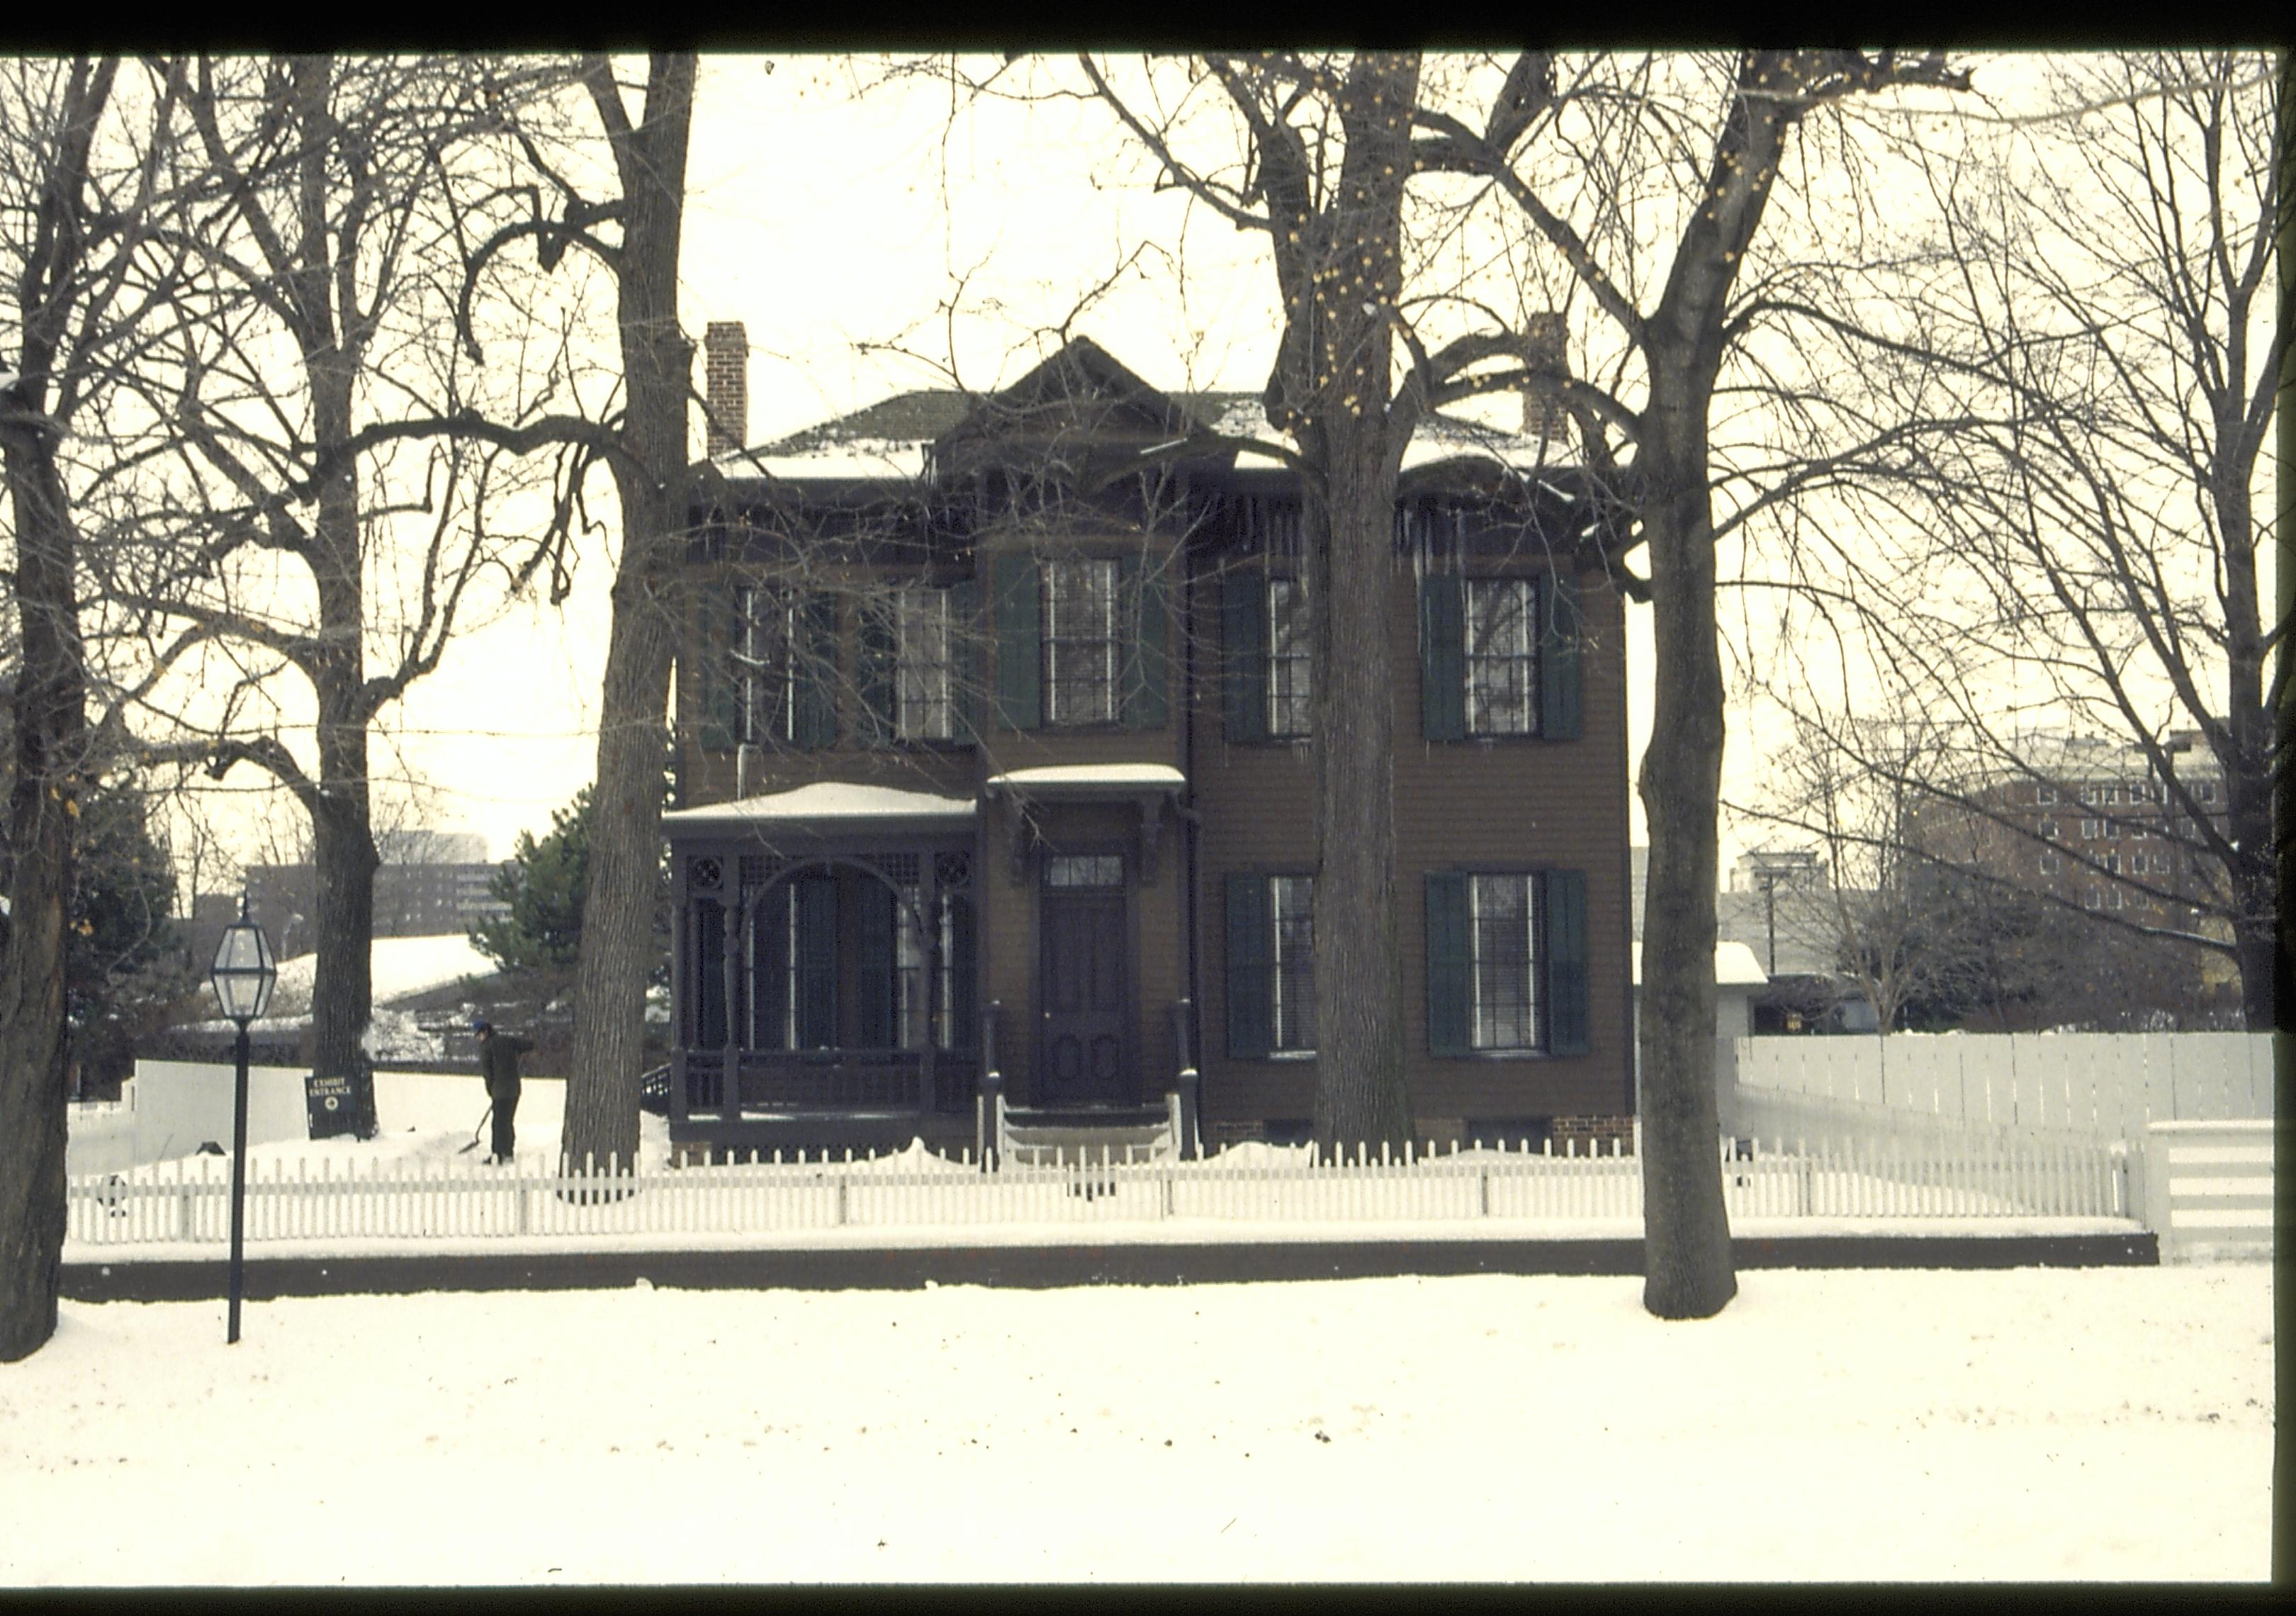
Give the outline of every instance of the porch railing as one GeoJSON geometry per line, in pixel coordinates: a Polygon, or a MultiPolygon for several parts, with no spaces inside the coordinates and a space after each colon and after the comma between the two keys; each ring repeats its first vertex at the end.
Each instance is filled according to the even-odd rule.
{"type": "Polygon", "coordinates": [[[922,1051],[843,1051],[817,1053],[742,1052],[735,1057],[732,1103],[728,1105],[726,1056],[719,1053],[688,1052],[685,1056],[684,1116],[712,1119],[734,1112],[960,1112],[971,1103],[977,1062],[969,1054],[940,1050],[934,1054],[931,1105],[923,1103],[924,1057],[922,1051]]]}

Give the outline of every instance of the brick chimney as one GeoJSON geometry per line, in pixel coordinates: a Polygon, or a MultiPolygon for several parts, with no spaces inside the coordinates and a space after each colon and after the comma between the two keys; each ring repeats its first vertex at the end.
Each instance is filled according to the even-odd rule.
{"type": "Polygon", "coordinates": [[[705,434],[706,456],[713,459],[747,447],[747,343],[745,324],[740,321],[714,321],[708,324],[705,333],[705,394],[709,413],[705,434]]]}
{"type": "Polygon", "coordinates": [[[1562,405],[1562,386],[1568,377],[1565,318],[1559,313],[1526,314],[1524,320],[1525,360],[1534,377],[1523,392],[1522,433],[1546,443],[1562,434],[1566,422],[1562,405]]]}

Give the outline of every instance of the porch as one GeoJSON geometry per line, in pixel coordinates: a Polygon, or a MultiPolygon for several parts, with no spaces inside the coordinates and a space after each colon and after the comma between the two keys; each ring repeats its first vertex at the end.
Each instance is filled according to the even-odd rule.
{"type": "Polygon", "coordinates": [[[820,783],[664,816],[677,898],[673,940],[669,1122],[672,1144],[735,1153],[802,1145],[900,1146],[919,1135],[936,1144],[972,1141],[979,1073],[973,801],[877,786],[820,783]]]}

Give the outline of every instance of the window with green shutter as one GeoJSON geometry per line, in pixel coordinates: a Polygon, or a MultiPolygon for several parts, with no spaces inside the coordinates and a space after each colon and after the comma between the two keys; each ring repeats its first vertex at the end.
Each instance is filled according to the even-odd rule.
{"type": "Polygon", "coordinates": [[[1588,1046],[1585,878],[1582,871],[1554,870],[1539,874],[1520,873],[1439,872],[1427,875],[1426,937],[1430,1049],[1439,1054],[1544,1051],[1556,1055],[1584,1054],[1588,1046]]]}
{"type": "Polygon", "coordinates": [[[1584,1054],[1588,1049],[1587,964],[1585,874],[1579,871],[1552,870],[1544,876],[1545,941],[1548,969],[1548,1019],[1546,1043],[1550,1053],[1558,1055],[1584,1054]]]}
{"type": "Polygon", "coordinates": [[[1229,573],[1222,581],[1221,653],[1223,727],[1225,739],[1232,745],[1262,741],[1267,737],[1267,578],[1256,570],[1229,573]]]}
{"type": "Polygon", "coordinates": [[[1540,732],[1548,740],[1578,739],[1582,733],[1578,593],[1576,579],[1558,571],[1545,579],[1544,618],[1539,653],[1540,732]]]}
{"type": "Polygon", "coordinates": [[[1268,1054],[1272,1045],[1270,978],[1272,961],[1272,929],[1267,877],[1254,874],[1230,874],[1225,882],[1226,931],[1226,967],[1227,1052],[1232,1059],[1259,1059],[1268,1054]]]}
{"type": "Polygon", "coordinates": [[[738,597],[710,593],[697,603],[696,622],[698,645],[695,664],[688,687],[697,702],[700,722],[694,726],[701,747],[713,751],[731,751],[742,736],[741,699],[744,687],[734,657],[742,631],[742,612],[738,597]]]}
{"type": "Polygon", "coordinates": [[[1557,572],[1529,578],[1467,578],[1430,574],[1420,580],[1423,736],[1432,741],[1458,741],[1472,736],[1526,735],[1554,740],[1577,739],[1582,733],[1578,597],[1575,580],[1557,572]]]}
{"type": "Polygon", "coordinates": [[[1042,723],[1041,610],[1038,570],[1034,557],[1024,554],[1000,554],[992,560],[996,621],[996,693],[998,721],[1008,728],[1037,729],[1042,723]]]}
{"type": "Polygon", "coordinates": [[[1168,701],[1168,579],[1161,564],[1144,564],[1144,556],[1128,554],[1118,563],[1119,625],[1124,639],[1121,719],[1128,728],[1160,729],[1167,722],[1168,701]]]}
{"type": "Polygon", "coordinates": [[[834,746],[837,736],[836,691],[839,677],[836,598],[831,595],[816,593],[804,596],[797,606],[789,678],[793,688],[789,739],[799,748],[816,750],[834,746]]]}
{"type": "Polygon", "coordinates": [[[1420,579],[1420,630],[1423,739],[1431,741],[1459,741],[1465,736],[1464,581],[1456,576],[1429,574],[1420,579]]]}

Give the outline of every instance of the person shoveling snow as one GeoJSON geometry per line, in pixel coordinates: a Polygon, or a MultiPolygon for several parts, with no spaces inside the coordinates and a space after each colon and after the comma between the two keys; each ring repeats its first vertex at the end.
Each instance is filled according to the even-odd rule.
{"type": "Polygon", "coordinates": [[[521,1091],[518,1058],[534,1048],[531,1039],[495,1029],[487,1018],[474,1017],[472,1027],[477,1032],[480,1069],[489,1098],[489,1111],[493,1124],[490,1162],[508,1163],[514,1156],[514,1118],[521,1091]]]}

